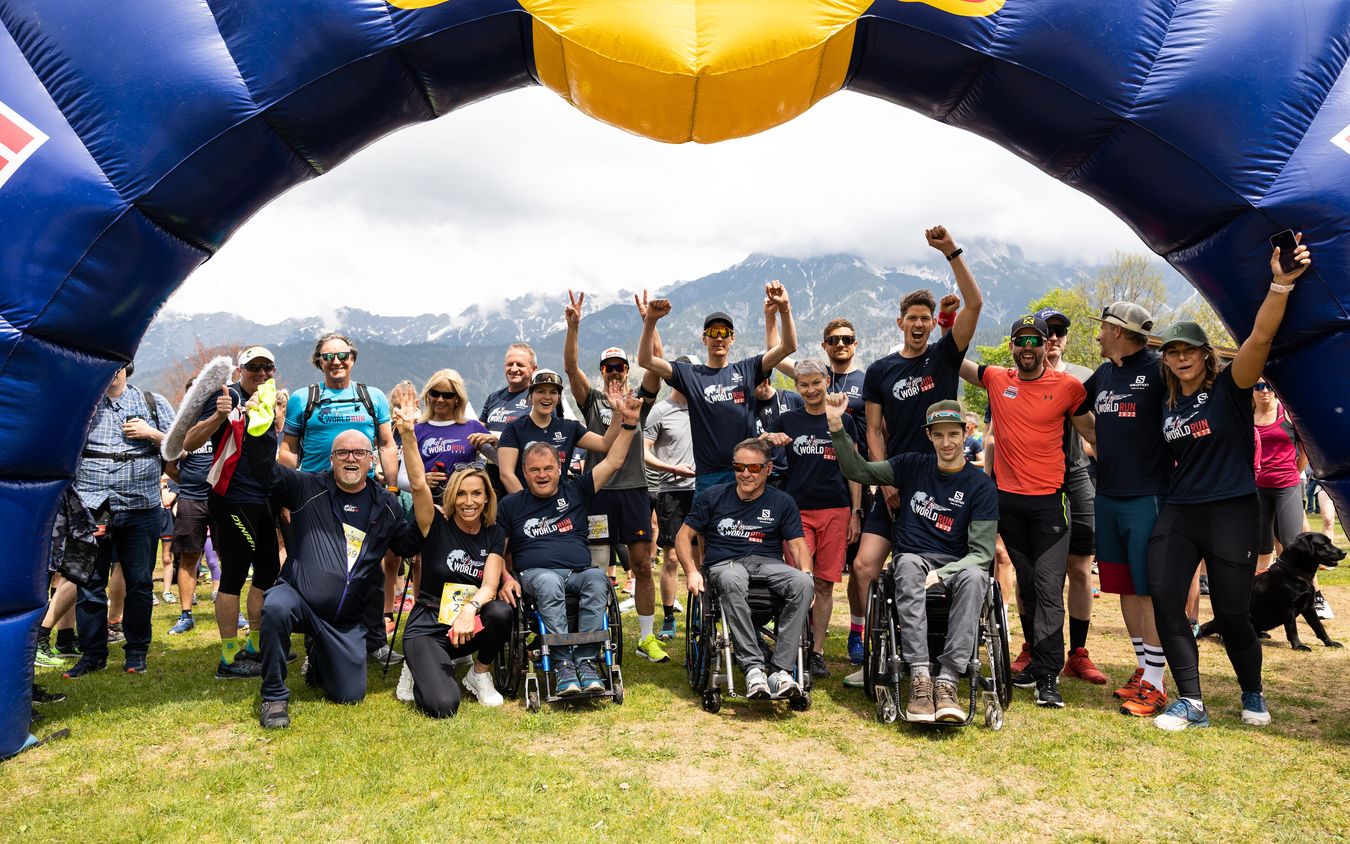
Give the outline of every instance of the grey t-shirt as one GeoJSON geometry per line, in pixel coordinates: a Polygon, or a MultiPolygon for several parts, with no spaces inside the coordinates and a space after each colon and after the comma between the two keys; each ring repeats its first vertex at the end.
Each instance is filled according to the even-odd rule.
{"type": "MultiPolygon", "coordinates": [[[[627,457],[619,470],[604,487],[613,490],[647,489],[647,481],[644,466],[644,444],[641,434],[641,426],[645,424],[652,407],[650,403],[644,402],[640,415],[639,430],[634,432],[627,457]]],[[[603,437],[607,431],[612,419],[612,409],[604,393],[592,387],[583,405],[579,408],[589,430],[603,437]]],[[[602,452],[587,451],[584,470],[591,471],[606,455],[602,452]]]]}
{"type": "MultiPolygon", "coordinates": [[[[653,442],[652,454],[657,459],[671,465],[683,464],[694,465],[694,455],[688,405],[667,399],[657,403],[652,409],[643,432],[644,438],[653,442]]],[[[693,478],[681,478],[668,473],[648,470],[648,485],[655,492],[692,491],[696,482],[693,478]]]]}
{"type": "MultiPolygon", "coordinates": [[[[1086,480],[1090,461],[1083,447],[1083,442],[1080,436],[1066,419],[1066,436],[1069,442],[1067,453],[1067,475],[1072,476],[1080,476],[1086,480]]],[[[1082,383],[1086,383],[1088,379],[1092,377],[1094,371],[1078,364],[1065,362],[1065,370],[1082,383]]]]}

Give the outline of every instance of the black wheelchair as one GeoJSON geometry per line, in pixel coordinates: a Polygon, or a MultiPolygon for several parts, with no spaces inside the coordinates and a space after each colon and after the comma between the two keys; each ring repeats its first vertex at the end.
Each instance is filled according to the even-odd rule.
{"type": "MultiPolygon", "coordinates": [[[[688,594],[686,606],[686,672],[691,689],[700,695],[702,708],[709,713],[719,712],[724,695],[730,698],[745,698],[744,689],[738,692],[735,681],[733,651],[741,645],[732,642],[729,625],[712,581],[707,578],[703,595],[688,594]]],[[[765,651],[767,665],[772,646],[779,634],[775,627],[781,603],[775,599],[762,581],[751,579],[748,596],[752,622],[758,630],[759,641],[751,645],[765,651]]],[[[768,698],[769,701],[786,700],[793,711],[810,710],[813,679],[808,668],[813,639],[809,615],[801,633],[793,677],[802,691],[799,696],[786,698],[768,698]]]]}
{"type": "MultiPolygon", "coordinates": [[[[504,696],[516,699],[524,688],[526,710],[538,712],[544,703],[610,698],[616,705],[624,702],[624,690],[621,666],[623,650],[622,620],[617,596],[611,584],[607,589],[607,610],[603,630],[589,633],[558,633],[546,631],[535,600],[523,593],[517,602],[511,635],[494,663],[494,682],[504,696]],[[605,688],[601,691],[564,696],[557,695],[552,686],[551,648],[599,643],[600,651],[597,665],[605,688]]],[[[570,593],[567,597],[567,610],[570,629],[577,628],[578,596],[570,593]]]]}
{"type": "MultiPolygon", "coordinates": [[[[869,589],[864,634],[864,688],[867,696],[876,702],[876,720],[882,724],[905,719],[903,683],[911,671],[901,655],[901,636],[894,598],[895,585],[892,567],[888,565],[869,589]]],[[[969,706],[964,722],[933,722],[933,726],[968,726],[976,720],[982,696],[985,725],[994,730],[1002,729],[1004,714],[1012,699],[1010,640],[1005,608],[998,582],[990,576],[981,610],[979,631],[974,650],[963,679],[968,683],[969,706]]],[[[950,598],[941,590],[930,590],[926,602],[930,659],[942,652],[945,645],[950,598]]]]}

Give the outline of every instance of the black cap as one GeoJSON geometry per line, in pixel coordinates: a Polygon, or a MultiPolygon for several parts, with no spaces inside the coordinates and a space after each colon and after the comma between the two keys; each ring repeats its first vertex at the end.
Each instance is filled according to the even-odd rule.
{"type": "Polygon", "coordinates": [[[1034,316],[1038,317],[1047,322],[1051,319],[1057,319],[1062,321],[1067,328],[1072,325],[1070,318],[1060,310],[1052,307],[1047,307],[1035,312],[1034,316]]]}
{"type": "Polygon", "coordinates": [[[725,323],[728,327],[734,331],[734,323],[729,315],[720,311],[710,313],[705,319],[704,324],[705,330],[713,324],[717,322],[725,323]]]}
{"type": "Polygon", "coordinates": [[[1016,336],[1018,331],[1027,328],[1032,328],[1043,338],[1048,337],[1049,333],[1048,326],[1045,320],[1039,316],[1034,314],[1020,317],[1013,322],[1009,332],[1010,337],[1016,336]]]}

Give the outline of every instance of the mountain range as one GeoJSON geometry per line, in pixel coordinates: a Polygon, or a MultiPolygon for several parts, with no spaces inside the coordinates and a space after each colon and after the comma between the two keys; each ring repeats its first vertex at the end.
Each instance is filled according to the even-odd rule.
{"type": "MultiPolygon", "coordinates": [[[[472,305],[456,315],[381,316],[351,307],[265,326],[229,313],[183,314],[164,310],[150,326],[137,353],[137,383],[175,398],[182,393],[186,362],[200,350],[260,343],[278,355],[278,383],[294,389],[319,379],[309,360],[315,339],[327,329],[351,335],[360,350],[354,378],[385,390],[406,377],[419,386],[435,370],[448,366],[462,373],[474,404],[502,383],[501,362],[507,345],[524,339],[536,349],[542,366],[562,370],[564,290],[554,300],[534,294],[508,299],[496,306],[472,305]]],[[[884,268],[855,255],[837,254],[800,259],[754,253],[731,267],[694,280],[674,282],[650,295],[670,298],[674,310],[660,325],[667,356],[702,353],[702,317],[714,310],[726,311],[735,320],[742,354],[763,347],[763,283],[777,278],[790,293],[801,348],[816,355],[823,324],[842,314],[852,320],[862,342],[859,354],[868,361],[884,354],[900,339],[895,324],[900,296],[924,286],[939,296],[956,288],[943,257],[933,253],[932,260],[884,268]]],[[[976,344],[997,342],[1006,335],[1006,324],[1032,300],[1054,288],[1082,284],[1093,276],[1095,266],[1040,262],[1027,257],[1018,247],[992,240],[971,240],[965,244],[967,260],[986,298],[976,344]]],[[[630,291],[588,298],[580,330],[582,365],[592,368],[604,348],[619,344],[635,361],[640,324],[630,291]]],[[[1158,261],[1170,303],[1177,307],[1193,294],[1184,278],[1158,261]]]]}

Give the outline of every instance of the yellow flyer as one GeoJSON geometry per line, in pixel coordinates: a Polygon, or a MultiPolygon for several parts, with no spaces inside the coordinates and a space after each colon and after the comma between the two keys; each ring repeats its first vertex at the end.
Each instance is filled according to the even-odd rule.
{"type": "Polygon", "coordinates": [[[438,618],[440,624],[449,625],[453,623],[463,605],[478,591],[478,587],[465,584],[445,583],[441,597],[438,618]]]}
{"type": "Polygon", "coordinates": [[[360,556],[360,553],[366,534],[365,532],[346,524],[343,525],[347,548],[347,560],[349,573],[360,556]]]}
{"type": "Polygon", "coordinates": [[[588,540],[595,540],[608,539],[610,535],[607,515],[602,514],[588,516],[588,540]]]}

